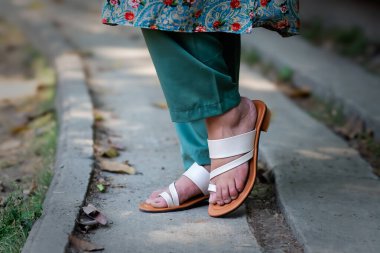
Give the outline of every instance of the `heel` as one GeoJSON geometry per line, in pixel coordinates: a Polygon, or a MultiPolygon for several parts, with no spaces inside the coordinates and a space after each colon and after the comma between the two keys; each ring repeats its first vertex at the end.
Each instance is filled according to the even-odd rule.
{"type": "Polygon", "coordinates": [[[262,131],[267,132],[268,129],[271,121],[271,112],[268,108],[267,110],[262,123],[261,128],[260,130],[262,131]]]}

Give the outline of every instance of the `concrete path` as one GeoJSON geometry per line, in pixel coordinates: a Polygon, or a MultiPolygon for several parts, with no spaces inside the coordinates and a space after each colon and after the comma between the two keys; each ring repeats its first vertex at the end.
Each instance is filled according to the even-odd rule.
{"type": "Polygon", "coordinates": [[[285,39],[272,32],[262,29],[257,29],[251,37],[245,37],[243,40],[243,47],[247,50],[253,49],[257,50],[264,60],[279,68],[287,67],[293,70],[294,74],[293,78],[295,85],[310,87],[314,93],[327,100],[342,106],[347,115],[353,116],[357,116],[366,122],[369,129],[374,131],[376,139],[380,140],[380,116],[379,103],[376,102],[380,95],[380,77],[373,75],[350,61],[339,56],[323,50],[312,45],[299,36],[285,39]]]}

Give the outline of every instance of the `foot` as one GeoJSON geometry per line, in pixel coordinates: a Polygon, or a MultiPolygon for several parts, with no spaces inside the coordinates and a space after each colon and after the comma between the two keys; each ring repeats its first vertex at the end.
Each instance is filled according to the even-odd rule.
{"type": "MultiPolygon", "coordinates": [[[[178,193],[179,199],[179,203],[181,204],[187,200],[195,196],[202,194],[202,192],[190,179],[183,175],[175,182],[175,186],[178,193]]],[[[168,207],[168,206],[166,202],[159,194],[165,191],[170,194],[168,187],[160,189],[159,189],[153,192],[145,202],[150,205],[156,208],[163,208],[168,207]]],[[[210,171],[211,166],[209,165],[204,165],[203,167],[210,171]]]]}
{"type": "MultiPolygon", "coordinates": [[[[245,133],[254,130],[257,116],[256,109],[252,101],[247,98],[242,97],[239,105],[223,114],[213,117],[207,118],[206,122],[208,134],[208,139],[212,140],[225,138],[245,133]]],[[[249,166],[248,161],[247,163],[242,164],[231,170],[219,175],[211,180],[211,183],[216,185],[217,193],[211,192],[210,195],[209,202],[213,204],[223,205],[229,203],[238,197],[239,193],[243,191],[248,174],[249,166]]],[[[211,160],[211,171],[229,162],[238,158],[243,155],[239,155],[231,157],[211,160]]]]}

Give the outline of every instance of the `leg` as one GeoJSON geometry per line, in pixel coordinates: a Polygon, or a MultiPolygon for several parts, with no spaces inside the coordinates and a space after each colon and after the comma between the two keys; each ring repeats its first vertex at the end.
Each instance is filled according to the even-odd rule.
{"type": "Polygon", "coordinates": [[[184,123],[175,123],[175,126],[180,143],[181,153],[185,169],[188,169],[195,161],[200,165],[210,165],[211,162],[209,157],[207,139],[207,132],[206,125],[204,120],[197,120],[192,122],[184,123]]]}
{"type": "MultiPolygon", "coordinates": [[[[240,36],[236,34],[223,35],[219,33],[201,34],[177,33],[142,29],[143,34],[149,50],[168,104],[172,121],[176,122],[176,128],[181,144],[182,152],[186,169],[193,159],[200,164],[206,164],[210,161],[205,157],[207,141],[207,134],[204,120],[199,120],[212,116],[219,115],[240,104],[240,96],[238,90],[238,84],[240,57],[240,36]]],[[[186,178],[181,177],[176,183],[179,189],[184,184],[183,196],[194,194],[194,190],[191,189],[191,182],[185,182],[186,178]]],[[[165,203],[162,198],[157,196],[161,190],[153,193],[147,202],[156,207],[164,207],[165,203]]]]}

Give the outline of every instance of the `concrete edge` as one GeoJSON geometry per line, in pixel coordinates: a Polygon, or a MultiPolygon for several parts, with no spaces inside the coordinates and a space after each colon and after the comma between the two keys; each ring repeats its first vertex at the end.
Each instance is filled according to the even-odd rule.
{"type": "Polygon", "coordinates": [[[90,180],[93,166],[93,107],[90,95],[87,87],[84,67],[81,58],[74,51],[52,24],[52,22],[47,22],[46,17],[43,12],[44,8],[36,10],[29,9],[27,4],[13,5],[7,1],[0,1],[0,14],[8,21],[21,29],[28,39],[48,60],[53,66],[57,75],[57,84],[55,102],[59,130],[58,131],[56,153],[54,167],[54,174],[43,204],[43,214],[34,224],[23,247],[22,252],[27,253],[38,253],[65,252],[68,244],[68,235],[74,230],[76,218],[85,198],[90,180]]]}
{"type": "Polygon", "coordinates": [[[85,77],[81,60],[78,55],[69,53],[58,57],[55,61],[55,67],[57,71],[58,79],[56,103],[57,115],[59,130],[53,177],[43,205],[43,214],[33,227],[23,248],[23,253],[65,252],[68,242],[67,237],[73,230],[75,226],[75,220],[77,216],[85,198],[92,171],[93,159],[93,132],[92,128],[93,122],[92,105],[85,81],[85,77]]]}
{"type": "MultiPolygon", "coordinates": [[[[294,85],[301,88],[308,84],[308,88],[311,88],[312,92],[318,95],[318,97],[328,103],[332,103],[337,106],[342,108],[344,114],[362,120],[369,129],[373,130],[375,139],[380,141],[380,126],[378,121],[354,103],[347,98],[343,97],[334,89],[326,89],[324,83],[324,79],[319,78],[314,78],[294,68],[290,68],[293,70],[293,81],[294,85]]],[[[242,49],[253,49],[258,52],[263,62],[270,64],[278,70],[290,67],[283,58],[282,54],[272,54],[263,47],[257,46],[255,43],[248,41],[250,39],[248,38],[242,40],[242,49]]],[[[310,44],[301,38],[299,38],[296,43],[305,44],[310,44]]],[[[345,62],[345,59],[337,55],[333,57],[339,58],[341,62],[345,62]]]]}

